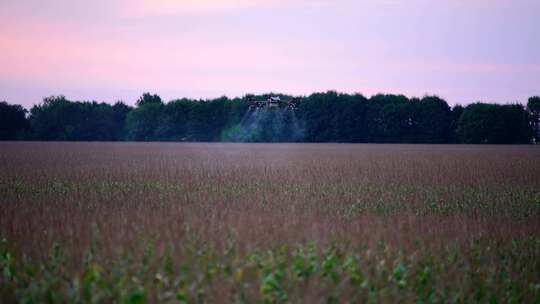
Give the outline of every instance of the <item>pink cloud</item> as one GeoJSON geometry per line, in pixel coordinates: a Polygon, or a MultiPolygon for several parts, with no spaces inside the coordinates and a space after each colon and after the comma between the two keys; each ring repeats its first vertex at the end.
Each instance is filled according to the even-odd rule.
{"type": "Polygon", "coordinates": [[[537,22],[525,13],[535,11],[526,5],[527,0],[512,2],[495,1],[493,9],[480,0],[435,2],[424,0],[409,2],[387,0],[345,1],[224,0],[220,1],[126,0],[99,0],[89,3],[71,0],[56,0],[54,5],[48,2],[4,0],[0,5],[0,92],[5,87],[82,88],[89,92],[93,88],[107,88],[111,90],[155,90],[159,92],[195,91],[200,97],[251,92],[279,91],[301,94],[330,89],[371,94],[388,91],[422,96],[425,92],[442,94],[449,97],[479,96],[493,88],[506,92],[500,96],[511,96],[513,91],[537,94],[537,84],[540,79],[539,42],[529,38],[538,34],[537,22]]]}

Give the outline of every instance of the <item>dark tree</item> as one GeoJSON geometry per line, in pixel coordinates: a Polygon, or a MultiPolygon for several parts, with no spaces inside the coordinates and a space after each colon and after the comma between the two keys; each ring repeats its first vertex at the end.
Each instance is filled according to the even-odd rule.
{"type": "Polygon", "coordinates": [[[528,99],[527,108],[529,112],[530,118],[530,123],[533,134],[533,139],[536,144],[540,144],[540,98],[539,96],[535,96],[528,99]]]}
{"type": "Polygon", "coordinates": [[[30,112],[30,122],[34,138],[40,140],[68,140],[76,122],[77,118],[72,115],[71,110],[72,107],[69,101],[63,96],[51,96],[43,99],[43,104],[33,106],[30,112]]]}
{"type": "Polygon", "coordinates": [[[151,102],[149,103],[144,103],[129,112],[126,119],[126,137],[128,140],[143,141],[154,141],[159,139],[156,136],[156,132],[159,128],[162,121],[165,106],[160,102],[151,102]]]}
{"type": "Polygon", "coordinates": [[[301,102],[299,106],[300,115],[303,121],[305,121],[306,135],[306,140],[312,142],[326,142],[332,140],[332,115],[335,111],[334,102],[337,100],[338,96],[336,92],[331,91],[326,93],[316,93],[311,95],[301,102]]]}
{"type": "Polygon", "coordinates": [[[367,135],[367,127],[365,123],[367,110],[367,99],[363,96],[359,94],[350,95],[346,94],[338,94],[336,102],[331,125],[333,130],[332,135],[333,141],[344,142],[362,142],[366,141],[367,135]]]}
{"type": "Polygon", "coordinates": [[[148,93],[144,93],[136,102],[137,107],[129,112],[126,117],[125,129],[126,139],[138,141],[153,141],[160,140],[157,135],[159,135],[160,126],[163,122],[165,105],[163,104],[162,99],[157,95],[148,93]]]}
{"type": "Polygon", "coordinates": [[[119,126],[112,106],[106,103],[88,102],[72,102],[68,100],[63,96],[51,96],[44,99],[42,104],[34,106],[30,112],[30,123],[33,133],[33,138],[41,140],[80,141],[109,141],[117,139],[119,126]]]}
{"type": "Polygon", "coordinates": [[[114,134],[114,140],[122,140],[125,135],[125,126],[128,113],[133,109],[121,101],[117,101],[112,107],[114,126],[114,130],[112,130],[114,134]]]}
{"type": "Polygon", "coordinates": [[[70,101],[63,96],[53,96],[45,98],[42,103],[33,107],[28,118],[30,128],[26,127],[25,110],[21,107],[0,103],[2,139],[17,139],[28,133],[27,138],[43,140],[125,140],[148,141],[243,141],[266,142],[363,142],[386,143],[479,143],[508,144],[540,142],[540,97],[530,97],[526,110],[522,105],[504,105],[477,103],[465,107],[455,106],[452,110],[444,100],[436,96],[426,96],[422,98],[408,98],[402,95],[392,95],[378,94],[368,99],[358,94],[345,94],[330,91],[323,93],[315,93],[305,97],[296,97],[273,93],[258,95],[247,95],[242,98],[230,99],[225,96],[209,100],[182,99],[164,103],[158,95],[145,93],[137,100],[135,109],[121,102],[111,105],[105,103],[70,101]],[[294,100],[295,110],[288,107],[266,108],[253,108],[253,102],[265,100],[271,96],[278,96],[283,100],[294,100]]]}
{"type": "Polygon", "coordinates": [[[23,138],[28,129],[28,122],[26,118],[26,110],[22,106],[18,105],[11,105],[4,101],[0,102],[0,140],[14,140],[23,138]]]}
{"type": "Polygon", "coordinates": [[[457,132],[459,120],[463,112],[464,108],[463,106],[459,105],[455,105],[452,109],[452,120],[450,125],[451,135],[451,142],[454,143],[459,143],[459,137],[457,132]]]}
{"type": "Polygon", "coordinates": [[[520,105],[502,105],[494,104],[476,103],[468,106],[464,109],[458,123],[458,135],[462,143],[472,143],[476,144],[480,143],[495,144],[521,144],[530,143],[531,132],[527,114],[524,108],[520,105]]]}
{"type": "Polygon", "coordinates": [[[402,95],[390,95],[378,94],[370,98],[368,102],[367,127],[369,133],[368,138],[368,142],[386,142],[390,143],[401,142],[406,142],[405,137],[407,133],[410,133],[409,128],[409,115],[407,105],[409,101],[408,98],[402,95]]]}
{"type": "Polygon", "coordinates": [[[153,95],[149,93],[143,93],[143,95],[137,100],[136,104],[137,106],[141,106],[147,104],[161,104],[163,103],[161,97],[155,94],[153,95]]]}
{"type": "Polygon", "coordinates": [[[178,100],[172,101],[165,105],[162,121],[161,122],[155,131],[156,138],[169,141],[183,141],[187,140],[187,125],[191,109],[193,105],[193,102],[187,99],[178,100]]]}
{"type": "Polygon", "coordinates": [[[410,110],[408,111],[409,115],[405,128],[410,130],[407,142],[420,143],[447,143],[452,141],[452,112],[446,101],[436,96],[426,96],[420,100],[418,99],[412,99],[409,105],[410,110]]]}

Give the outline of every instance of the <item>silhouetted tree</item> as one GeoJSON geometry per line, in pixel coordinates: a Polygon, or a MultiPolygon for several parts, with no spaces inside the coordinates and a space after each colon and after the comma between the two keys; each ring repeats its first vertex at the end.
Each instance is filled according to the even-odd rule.
{"type": "Polygon", "coordinates": [[[368,102],[368,112],[366,116],[367,120],[367,127],[369,131],[368,142],[386,142],[390,143],[394,142],[406,142],[404,137],[408,133],[410,133],[409,127],[409,120],[410,114],[407,105],[409,101],[408,98],[402,95],[390,95],[378,94],[370,98],[368,102]]]}
{"type": "Polygon", "coordinates": [[[409,104],[410,110],[406,111],[410,115],[407,118],[406,126],[403,127],[409,130],[409,134],[406,136],[407,142],[420,143],[448,143],[452,141],[452,112],[446,101],[436,96],[427,96],[421,99],[412,99],[409,104]]]}
{"type": "Polygon", "coordinates": [[[114,128],[115,129],[111,130],[114,134],[114,140],[120,140],[124,139],[126,121],[128,113],[134,108],[127,105],[121,101],[117,101],[112,107],[113,114],[114,128]]]}
{"type": "Polygon", "coordinates": [[[461,142],[466,143],[511,144],[519,144],[530,143],[530,138],[531,134],[528,120],[528,116],[524,108],[520,105],[502,105],[494,104],[476,103],[468,106],[464,109],[458,123],[458,127],[457,131],[461,142]]]}
{"type": "Polygon", "coordinates": [[[137,106],[141,106],[147,104],[161,104],[163,103],[161,97],[155,94],[146,93],[142,93],[144,94],[137,100],[136,104],[137,106]]]}
{"type": "Polygon", "coordinates": [[[527,108],[529,112],[530,118],[530,124],[532,129],[533,135],[533,139],[536,144],[540,144],[540,98],[539,96],[535,96],[528,99],[527,108]]]}
{"type": "Polygon", "coordinates": [[[455,105],[452,109],[452,120],[450,125],[451,135],[451,142],[456,143],[460,143],[459,138],[458,133],[457,133],[459,120],[463,112],[464,108],[463,106],[459,105],[455,105]]]}
{"type": "Polygon", "coordinates": [[[186,99],[172,101],[164,106],[162,119],[155,131],[156,137],[162,140],[179,141],[183,141],[187,140],[187,125],[191,109],[193,105],[193,101],[186,99]]]}
{"type": "Polygon", "coordinates": [[[300,116],[305,123],[306,133],[306,140],[312,142],[320,142],[331,141],[333,131],[331,127],[332,123],[332,115],[335,110],[333,103],[338,97],[336,92],[331,91],[326,93],[316,93],[311,95],[300,103],[299,108],[300,116]]]}
{"type": "Polygon", "coordinates": [[[68,100],[63,96],[51,96],[43,99],[43,103],[32,107],[30,111],[30,123],[35,139],[44,140],[68,140],[73,130],[77,118],[72,115],[71,106],[68,100]]]}
{"type": "Polygon", "coordinates": [[[117,132],[118,124],[115,119],[115,113],[112,106],[106,103],[88,102],[72,102],[68,100],[63,96],[52,96],[44,98],[43,103],[39,105],[35,105],[30,112],[30,123],[33,133],[33,138],[41,140],[64,140],[73,141],[77,140],[86,141],[108,141],[117,139],[117,132]]]}
{"type": "Polygon", "coordinates": [[[22,106],[18,105],[11,105],[4,101],[0,102],[0,140],[14,140],[23,138],[28,128],[28,122],[26,118],[26,110],[22,106]]]}
{"type": "Polygon", "coordinates": [[[126,137],[128,140],[143,141],[150,141],[159,140],[156,137],[156,132],[162,122],[165,107],[163,103],[159,102],[149,102],[147,103],[142,103],[136,108],[132,110],[127,114],[126,121],[126,129],[125,127],[126,137]]]}
{"type": "Polygon", "coordinates": [[[219,141],[292,142],[296,141],[319,142],[432,143],[528,143],[532,141],[539,142],[540,97],[530,97],[526,110],[522,105],[473,104],[466,107],[455,106],[452,110],[444,100],[436,96],[426,96],[422,98],[408,98],[402,95],[379,94],[367,99],[359,94],[345,94],[330,91],[323,93],[315,93],[305,97],[295,97],[296,110],[281,108],[249,110],[253,101],[264,100],[271,96],[279,96],[284,100],[293,100],[292,96],[277,94],[247,95],[242,98],[230,99],[225,96],[210,100],[182,99],[164,103],[158,95],[145,93],[137,100],[135,109],[121,102],[111,105],[105,103],[70,101],[63,96],[46,97],[41,104],[33,106],[27,121],[22,107],[0,103],[2,139],[20,138],[28,129],[24,125],[25,121],[30,122],[29,138],[43,140],[116,140],[159,141],[219,141]],[[18,116],[17,122],[9,119],[18,116]]]}

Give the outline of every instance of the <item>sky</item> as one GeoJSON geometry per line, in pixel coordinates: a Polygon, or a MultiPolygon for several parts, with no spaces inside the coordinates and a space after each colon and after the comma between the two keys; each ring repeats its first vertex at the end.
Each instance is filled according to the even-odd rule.
{"type": "Polygon", "coordinates": [[[46,96],[62,94],[72,100],[123,101],[132,105],[143,92],[157,93],[165,100],[183,97],[204,98],[241,96],[247,93],[281,92],[296,95],[332,90],[369,96],[379,93],[392,93],[410,96],[438,95],[453,105],[480,101],[504,103],[526,102],[527,97],[540,94],[540,0],[534,0],[295,0],[57,0],[0,0],[0,99],[30,107],[46,96]]]}

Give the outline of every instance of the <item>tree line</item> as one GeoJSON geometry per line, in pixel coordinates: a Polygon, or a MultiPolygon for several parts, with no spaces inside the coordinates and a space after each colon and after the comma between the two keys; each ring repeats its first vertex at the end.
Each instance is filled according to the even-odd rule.
{"type": "Polygon", "coordinates": [[[315,93],[308,96],[297,97],[280,94],[249,95],[232,99],[224,97],[209,100],[179,99],[165,102],[157,95],[145,93],[138,99],[134,107],[118,102],[113,104],[83,101],[71,101],[62,96],[44,97],[43,102],[26,111],[22,106],[0,102],[0,140],[89,141],[186,141],[317,142],[386,143],[445,143],[492,144],[521,144],[540,143],[540,96],[530,97],[526,105],[510,104],[472,103],[464,107],[459,105],[450,108],[446,101],[436,96],[426,96],[422,98],[408,98],[402,95],[390,95],[380,94],[367,98],[359,94],[344,94],[331,91],[324,93],[315,93]],[[279,96],[283,99],[295,100],[295,109],[267,110],[262,114],[255,114],[250,106],[250,101],[266,99],[270,96],[279,96]]]}

